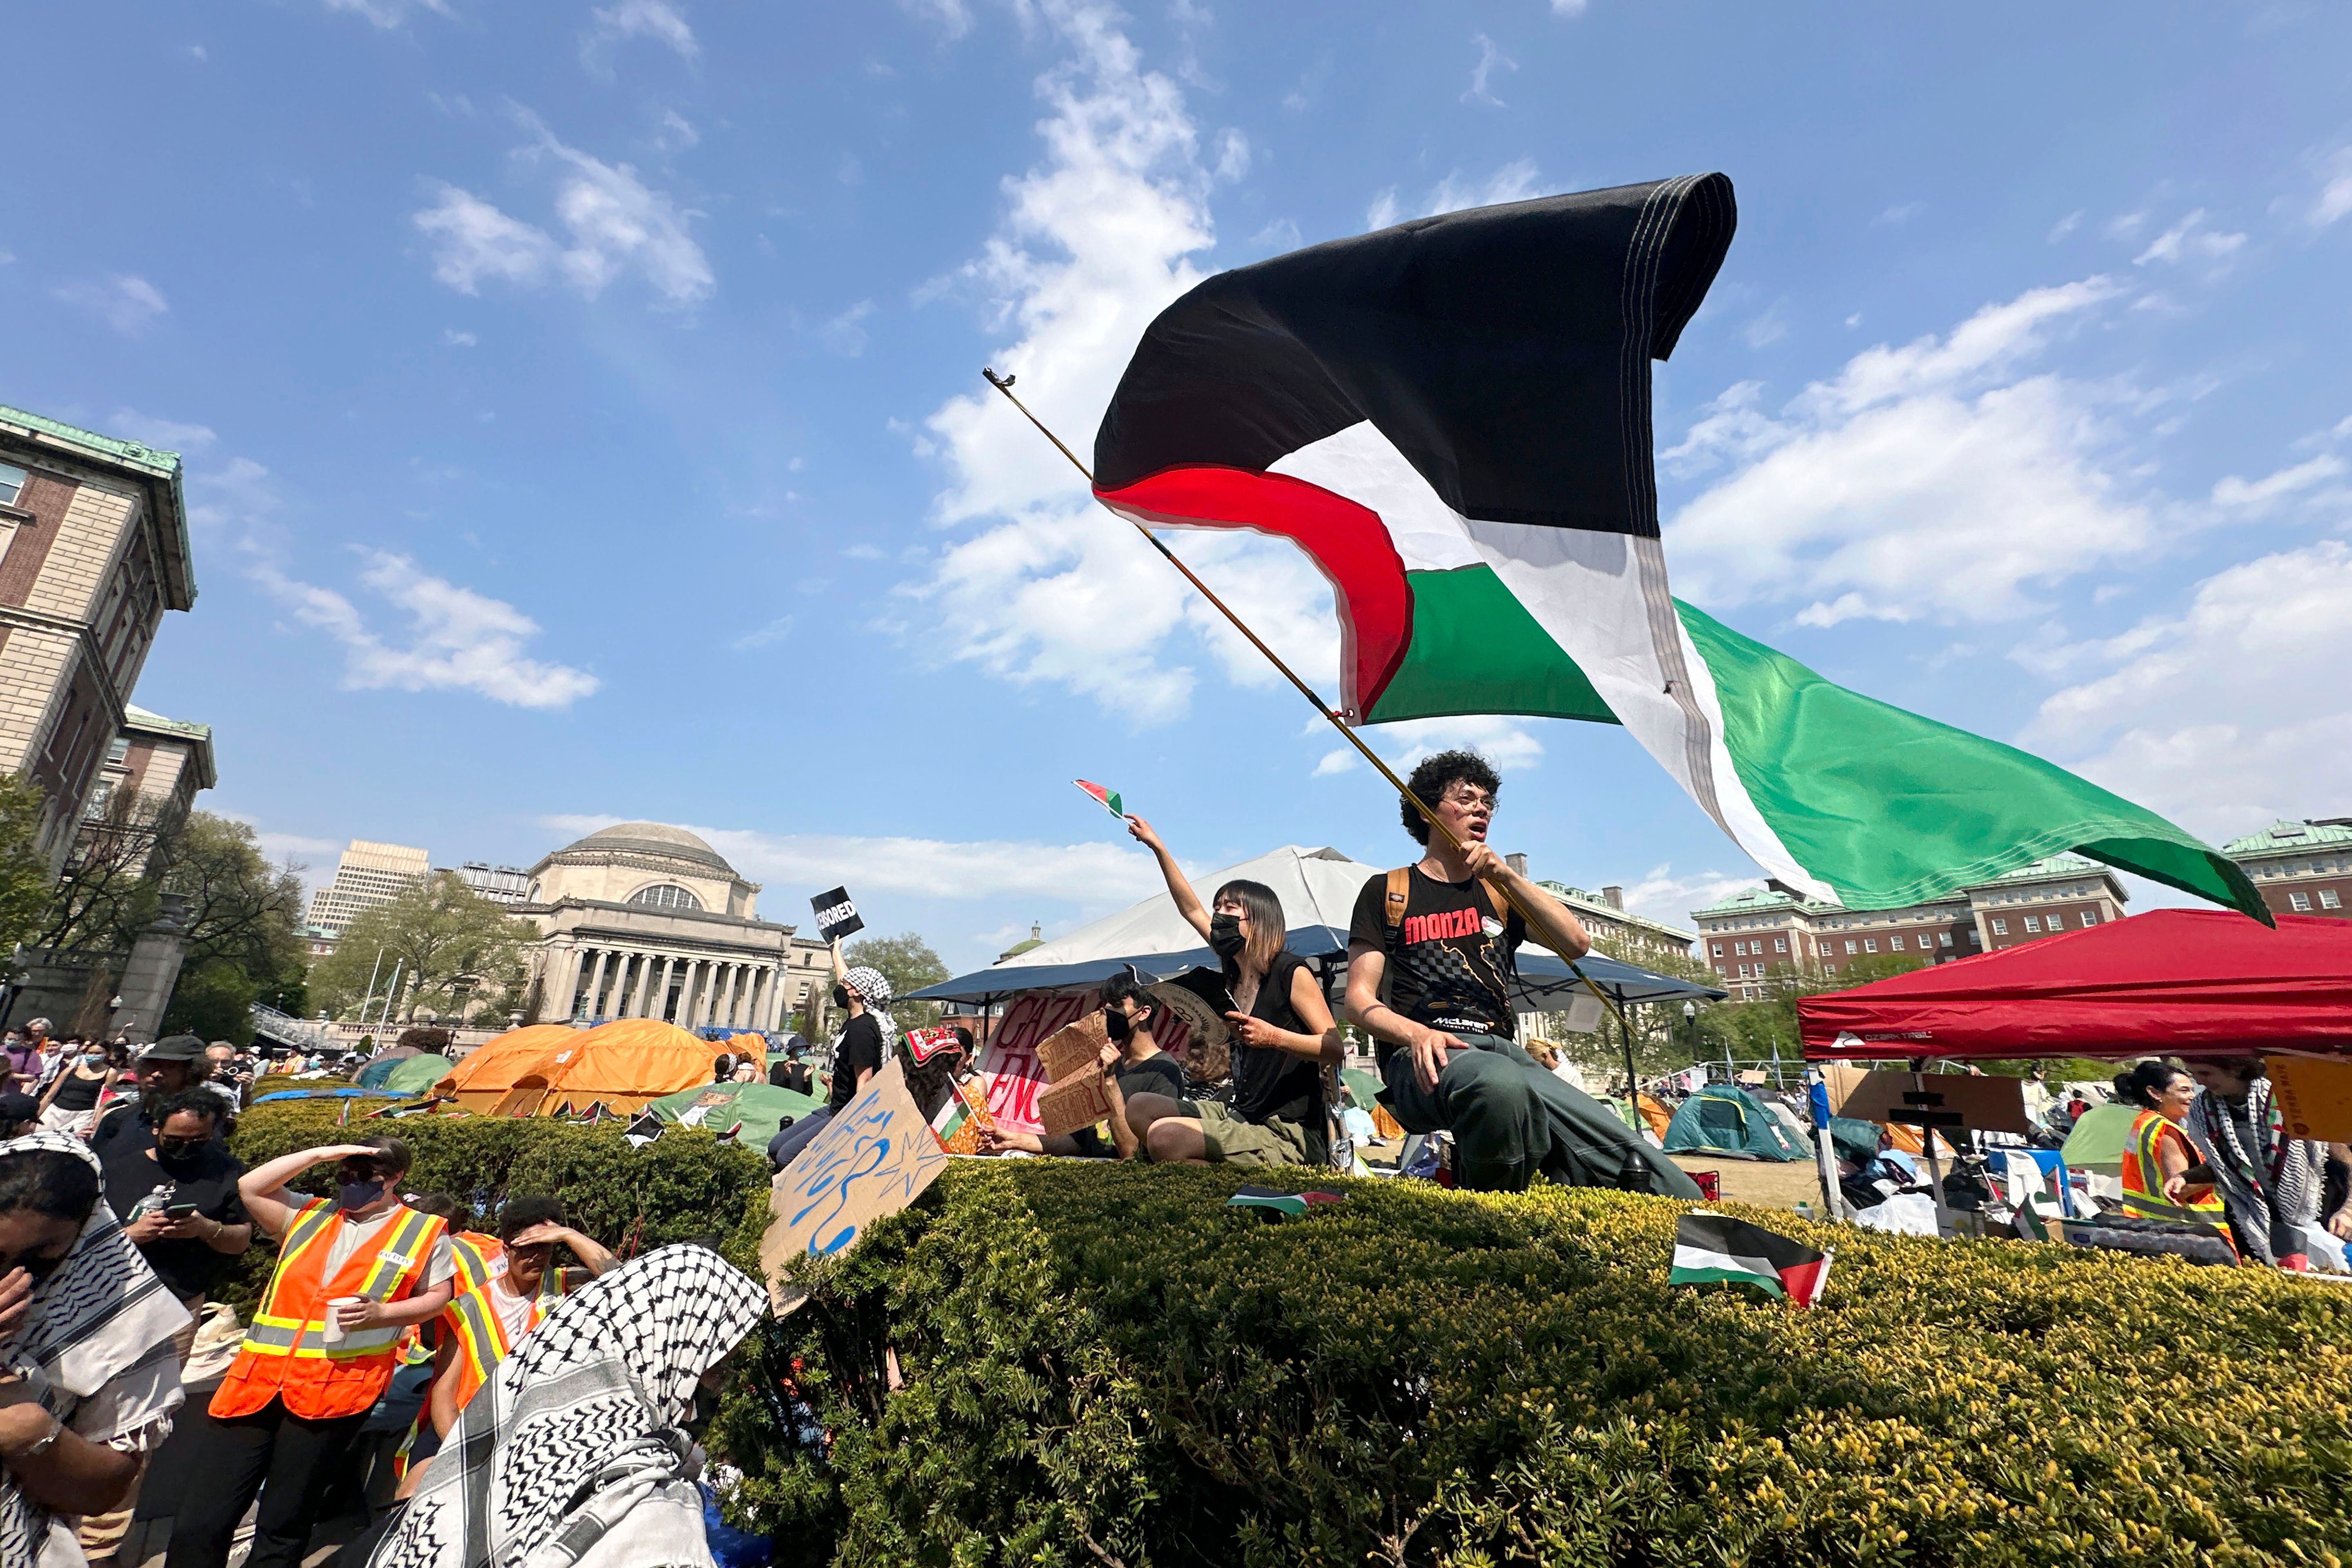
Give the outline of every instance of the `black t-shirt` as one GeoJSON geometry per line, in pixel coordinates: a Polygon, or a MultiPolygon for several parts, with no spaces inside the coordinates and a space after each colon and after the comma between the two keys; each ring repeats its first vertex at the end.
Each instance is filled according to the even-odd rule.
{"type": "MultiPolygon", "coordinates": [[[[1139,1061],[1130,1062],[1123,1058],[1112,1069],[1112,1078],[1118,1086],[1123,1102],[1143,1093],[1161,1094],[1182,1103],[1188,1099],[1182,1067],[1175,1057],[1161,1051],[1139,1061]]],[[[1072,1135],[1081,1154],[1106,1157],[1115,1154],[1115,1148],[1105,1141],[1093,1127],[1086,1127],[1072,1135]]]]}
{"type": "MultiPolygon", "coordinates": [[[[1250,1047],[1236,1041],[1231,1049],[1232,1110],[1254,1124],[1261,1124],[1270,1116],[1315,1128],[1323,1125],[1321,1076],[1318,1063],[1278,1048],[1250,1047]]],[[[1290,1002],[1294,978],[1307,965],[1297,956],[1285,951],[1275,958],[1249,1010],[1250,1015],[1288,1033],[1309,1033],[1290,1002]]]]}
{"type": "MultiPolygon", "coordinates": [[[[1350,917],[1349,947],[1368,946],[1385,952],[1390,1007],[1415,1023],[1456,1035],[1482,1033],[1511,1039],[1517,1027],[1507,984],[1516,973],[1516,952],[1526,938],[1525,923],[1515,910],[1500,922],[1477,879],[1452,883],[1431,878],[1415,867],[1409,871],[1406,909],[1396,927],[1386,924],[1386,874],[1369,879],[1350,917]]],[[[1381,1041],[1376,1055],[1383,1066],[1399,1047],[1381,1041]]]]}
{"type": "MultiPolygon", "coordinates": [[[[167,1171],[144,1150],[117,1155],[104,1163],[103,1187],[106,1203],[126,1226],[142,1199],[158,1188],[165,1188],[170,1203],[195,1203],[197,1215],[226,1226],[248,1223],[236,1186],[247,1167],[217,1142],[207,1142],[181,1172],[167,1171]]],[[[199,1239],[154,1240],[139,1249],[167,1289],[183,1298],[200,1290],[208,1294],[233,1260],[199,1239]]]]}
{"type": "Polygon", "coordinates": [[[103,1068],[96,1077],[84,1077],[77,1066],[69,1066],[61,1072],[63,1081],[51,1103],[56,1110],[77,1112],[86,1111],[94,1108],[105,1082],[103,1068]]]}
{"type": "Polygon", "coordinates": [[[860,1070],[880,1071],[882,1043],[879,1025],[868,1015],[860,1014],[848,1021],[835,1053],[828,1108],[836,1114],[851,1101],[858,1091],[857,1076],[860,1070]]]}

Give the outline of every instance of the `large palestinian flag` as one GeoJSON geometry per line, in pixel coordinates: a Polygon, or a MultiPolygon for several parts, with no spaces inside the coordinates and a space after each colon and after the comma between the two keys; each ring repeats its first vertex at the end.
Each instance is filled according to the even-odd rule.
{"type": "Polygon", "coordinates": [[[1343,631],[1341,715],[1353,724],[1474,712],[1538,715],[1622,724],[1769,875],[1799,891],[1862,910],[1910,905],[2068,848],[2269,920],[2239,868],[2163,818],[2034,757],[1843,689],[1671,596],[1660,542],[1652,452],[1650,361],[1667,357],[1717,273],[1736,226],[1730,182],[1707,174],[1460,212],[1316,247],[1210,278],[1161,313],[1139,344],[1096,437],[1097,496],[1145,525],[1241,527],[1296,541],[1331,583],[1343,631]]]}

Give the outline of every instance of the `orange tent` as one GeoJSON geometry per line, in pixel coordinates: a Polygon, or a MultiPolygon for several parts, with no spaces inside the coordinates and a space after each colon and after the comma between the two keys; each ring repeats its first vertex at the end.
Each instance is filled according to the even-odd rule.
{"type": "Polygon", "coordinates": [[[1673,1111],[1646,1093],[1640,1093],[1637,1098],[1638,1111],[1650,1131],[1663,1142],[1673,1118],[1673,1111]]]}
{"type": "Polygon", "coordinates": [[[581,1110],[600,1100],[615,1111],[635,1111],[655,1099],[709,1082],[717,1056],[727,1048],[664,1022],[643,1018],[621,1020],[575,1034],[530,1072],[518,1077],[498,1108],[499,1115],[551,1114],[567,1104],[581,1110]]]}
{"type": "Polygon", "coordinates": [[[436,1094],[455,1095],[459,1108],[478,1113],[491,1111],[522,1077],[538,1073],[546,1058],[580,1038],[583,1032],[560,1023],[516,1028],[497,1036],[467,1055],[436,1087],[436,1094]]]}
{"type": "Polygon", "coordinates": [[[722,1049],[740,1058],[751,1057],[764,1065],[768,1057],[768,1043],[765,1036],[755,1033],[737,1033],[722,1043],[722,1049]]]}

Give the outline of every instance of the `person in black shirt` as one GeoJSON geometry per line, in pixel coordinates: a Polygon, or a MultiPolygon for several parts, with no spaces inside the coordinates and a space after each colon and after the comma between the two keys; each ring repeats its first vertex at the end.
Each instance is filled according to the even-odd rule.
{"type": "Polygon", "coordinates": [[[204,1040],[193,1035],[170,1036],[150,1047],[137,1058],[138,1098],[118,1102],[102,1111],[89,1137],[90,1147],[103,1165],[121,1154],[141,1152],[153,1146],[162,1106],[188,1089],[198,1086],[208,1076],[210,1066],[204,1040]]]}
{"type": "Polygon", "coordinates": [[[1165,1006],[1129,968],[1109,976],[1100,988],[1109,1041],[1100,1054],[1100,1068],[1105,1078],[1113,1147],[1105,1150],[1095,1128],[1084,1128],[1076,1134],[1048,1137],[997,1127],[985,1128],[980,1134],[982,1152],[1021,1152],[1070,1156],[1134,1158],[1141,1142],[1129,1120],[1129,1107],[1135,1100],[1162,1100],[1176,1107],[1178,1114],[1188,1112],[1181,1064],[1158,1046],[1151,1031],[1165,1006]]]}
{"type": "Polygon", "coordinates": [[[1409,1132],[1450,1131],[1455,1143],[1455,1184],[1472,1190],[1523,1190],[1538,1173],[1569,1184],[1619,1186],[1639,1178],[1644,1190],[1696,1200],[1696,1184],[1591,1098],[1537,1065],[1516,1042],[1511,992],[1517,949],[1529,934],[1521,909],[1536,922],[1535,940],[1571,962],[1590,952],[1591,941],[1568,909],[1508,866],[1486,842],[1501,781],[1476,752],[1452,750],[1425,759],[1413,770],[1408,786],[1461,840],[1458,848],[1433,829],[1410,802],[1401,802],[1404,827],[1427,851],[1417,864],[1369,879],[1352,913],[1345,1003],[1349,1019],[1375,1037],[1385,1091],[1379,1097],[1409,1132]]]}
{"type": "Polygon", "coordinates": [[[868,966],[845,967],[837,938],[833,945],[833,959],[836,978],[832,999],[850,1015],[835,1050],[826,1107],[782,1130],[768,1146],[771,1162],[780,1170],[821,1132],[831,1118],[847,1106],[884,1064],[896,1030],[887,1010],[893,994],[887,978],[868,966]]]}
{"type": "Polygon", "coordinates": [[[1285,949],[1286,924],[1278,897],[1263,883],[1238,879],[1219,888],[1206,909],[1160,837],[1144,818],[1129,818],[1129,834],[1153,852],[1178,911],[1217,954],[1235,1010],[1224,1015],[1234,1032],[1233,1091],[1229,1103],[1202,1102],[1185,1110],[1173,1100],[1128,1098],[1127,1116],[1155,1163],[1323,1165],[1330,1152],[1323,1077],[1340,1061],[1340,1038],[1320,985],[1307,963],[1285,949]]]}
{"type": "Polygon", "coordinates": [[[203,1089],[188,1089],[158,1106],[157,1136],[148,1147],[126,1149],[102,1163],[107,1205],[121,1217],[127,1238],[137,1247],[163,1284],[194,1313],[224,1276],[230,1258],[244,1252],[251,1241],[251,1225],[240,1201],[237,1182],[247,1168],[215,1140],[221,1107],[217,1098],[203,1089]]]}

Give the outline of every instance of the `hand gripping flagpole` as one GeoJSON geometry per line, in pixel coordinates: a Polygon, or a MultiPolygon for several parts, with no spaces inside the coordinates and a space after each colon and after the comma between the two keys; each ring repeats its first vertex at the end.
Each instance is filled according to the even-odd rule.
{"type": "MultiPolygon", "coordinates": [[[[1467,849],[1461,839],[1360,738],[1269,646],[1151,531],[1132,518],[1124,519],[1262,654],[1315,709],[1457,852],[1467,849]]],[[[982,375],[1075,467],[1093,489],[1094,477],[1086,466],[1013,392],[1015,375],[999,376],[992,367],[983,367],[982,375]]],[[[1572,960],[1561,955],[1577,979],[1616,1017],[1629,1043],[1633,1036],[1624,1012],[1572,960]]],[[[1539,925],[1505,886],[1497,888],[1507,906],[1532,929],[1539,925]]],[[[1638,1084],[1628,1083],[1629,1099],[1638,1100],[1638,1084]]]]}

